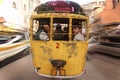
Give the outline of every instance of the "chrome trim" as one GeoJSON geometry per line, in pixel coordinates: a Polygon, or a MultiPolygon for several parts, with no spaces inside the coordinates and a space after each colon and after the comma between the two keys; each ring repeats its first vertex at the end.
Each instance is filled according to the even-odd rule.
{"type": "Polygon", "coordinates": [[[84,72],[83,70],[81,74],[73,76],[54,76],[42,74],[38,73],[38,69],[36,68],[35,67],[35,72],[40,76],[48,78],[57,78],[55,79],[59,78],[64,79],[76,78],[82,76],[86,71],[84,69],[84,72]]]}

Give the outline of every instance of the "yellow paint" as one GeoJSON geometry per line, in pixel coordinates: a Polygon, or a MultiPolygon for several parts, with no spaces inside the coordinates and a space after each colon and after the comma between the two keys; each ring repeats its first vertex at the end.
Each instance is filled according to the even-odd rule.
{"type": "Polygon", "coordinates": [[[9,32],[18,32],[18,30],[16,30],[7,26],[6,26],[2,24],[0,24],[0,31],[9,32]]]}
{"type": "Polygon", "coordinates": [[[12,46],[0,47],[0,51],[2,51],[14,48],[28,43],[30,42],[26,41],[25,42],[18,44],[12,46]]]}
{"type": "MultiPolygon", "coordinates": [[[[32,37],[33,36],[32,33],[33,24],[32,21],[34,18],[46,18],[44,17],[50,18],[54,17],[59,18],[70,18],[70,24],[68,25],[72,26],[71,23],[72,23],[71,18],[82,19],[86,19],[88,22],[88,17],[82,15],[63,13],[65,14],[61,13],[48,13],[46,14],[35,14],[31,16],[30,31],[30,38],[31,48],[33,56],[33,63],[35,68],[40,68],[40,70],[38,70],[38,73],[46,75],[51,75],[51,70],[54,69],[51,63],[51,60],[56,60],[54,59],[61,60],[65,60],[67,62],[63,69],[65,69],[66,73],[66,76],[75,76],[81,74],[84,69],[86,59],[86,55],[88,46],[88,42],[87,41],[88,39],[85,41],[55,41],[49,40],[51,41],[45,41],[33,40],[32,37]],[[59,48],[56,48],[57,44],[58,42],[59,44],[59,48]]],[[[86,37],[88,38],[88,36],[86,37]]],[[[51,24],[52,26],[52,23],[51,24]]]]}
{"type": "Polygon", "coordinates": [[[60,48],[57,49],[56,46],[56,42],[53,41],[54,42],[45,42],[47,43],[42,42],[32,41],[32,48],[34,57],[33,58],[34,66],[36,67],[40,67],[41,69],[40,68],[39,73],[44,74],[50,75],[51,73],[51,69],[53,69],[52,64],[51,66],[50,60],[56,59],[60,60],[64,60],[68,62],[67,63],[64,68],[66,71],[66,75],[69,76],[80,74],[84,69],[85,59],[87,58],[85,58],[87,51],[87,42],[82,42],[76,43],[72,42],[68,43],[70,42],[58,42],[57,40],[57,44],[58,43],[60,44],[60,48]],[[72,44],[74,44],[75,45],[75,49],[70,48],[72,47],[72,44]],[[70,44],[71,44],[71,45],[69,45],[67,48],[67,44],[70,44]]]}
{"type": "Polygon", "coordinates": [[[75,18],[87,19],[89,18],[82,15],[79,15],[66,13],[47,13],[45,14],[35,14],[30,17],[32,18],[36,18],[43,17],[43,18],[47,17],[51,17],[64,18],[72,18],[70,17],[75,18]]]}

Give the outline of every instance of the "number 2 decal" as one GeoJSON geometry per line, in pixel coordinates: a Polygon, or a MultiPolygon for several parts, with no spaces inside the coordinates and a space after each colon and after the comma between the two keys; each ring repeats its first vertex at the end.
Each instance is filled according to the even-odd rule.
{"type": "Polygon", "coordinates": [[[58,43],[56,43],[56,48],[60,48],[60,44],[58,43]]]}

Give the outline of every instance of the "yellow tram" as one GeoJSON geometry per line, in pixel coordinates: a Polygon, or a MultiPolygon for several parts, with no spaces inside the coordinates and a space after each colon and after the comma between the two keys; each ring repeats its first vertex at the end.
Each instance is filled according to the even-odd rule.
{"type": "Polygon", "coordinates": [[[33,62],[35,70],[39,75],[52,78],[72,78],[77,77],[84,73],[85,72],[84,68],[86,59],[86,55],[88,46],[88,30],[89,26],[88,21],[88,16],[79,12],[77,13],[75,13],[75,9],[77,12],[77,9],[80,10],[80,6],[77,3],[68,1],[49,1],[51,2],[44,3],[43,7],[49,4],[51,7],[51,4],[53,9],[52,11],[48,11],[47,9],[43,11],[38,11],[43,9],[40,7],[42,6],[37,7],[37,14],[35,14],[31,15],[30,22],[30,39],[32,54],[33,58],[33,62]],[[78,36],[77,32],[77,28],[80,29],[79,32],[82,36],[79,36],[78,36]],[[76,3],[78,8],[75,7],[76,3]],[[55,6],[54,4],[56,3],[57,5],[55,6]],[[77,34],[77,38],[76,36],[75,34],[77,34]],[[73,38],[76,37],[76,39],[73,38]],[[81,37],[83,38],[81,39],[80,37],[81,37]],[[59,6],[61,5],[62,7],[59,6]],[[74,7],[74,11],[73,9],[74,7]]]}

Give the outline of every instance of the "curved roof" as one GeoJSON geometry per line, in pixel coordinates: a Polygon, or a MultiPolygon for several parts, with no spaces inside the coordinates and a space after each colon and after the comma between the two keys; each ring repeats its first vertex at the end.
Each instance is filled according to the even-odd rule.
{"type": "Polygon", "coordinates": [[[82,8],[78,3],[70,1],[51,1],[44,3],[36,7],[34,11],[35,11],[39,14],[43,12],[60,12],[58,13],[65,12],[74,13],[78,14],[79,13],[85,15],[85,14],[82,8]]]}

